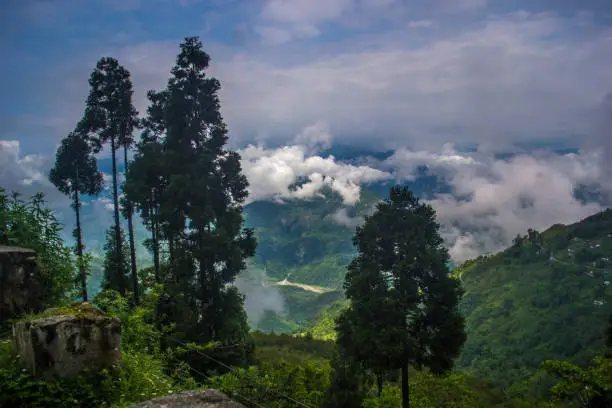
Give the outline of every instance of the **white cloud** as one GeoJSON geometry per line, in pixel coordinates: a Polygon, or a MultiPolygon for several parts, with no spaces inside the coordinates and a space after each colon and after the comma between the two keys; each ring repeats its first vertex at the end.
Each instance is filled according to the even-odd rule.
{"type": "Polygon", "coordinates": [[[303,146],[309,149],[309,154],[311,154],[330,148],[332,144],[332,137],[328,125],[322,122],[318,122],[313,125],[305,127],[294,139],[294,143],[300,146],[303,146]]]}
{"type": "Polygon", "coordinates": [[[16,140],[0,140],[0,185],[6,189],[9,194],[12,191],[18,191],[27,197],[39,192],[43,192],[54,200],[67,201],[62,199],[63,195],[57,191],[53,185],[47,179],[48,171],[52,163],[52,158],[47,155],[38,154],[22,155],[21,150],[20,142],[16,140]]]}
{"type": "Polygon", "coordinates": [[[318,54],[310,54],[307,47],[300,51],[305,60],[275,62],[274,54],[264,53],[261,57],[247,52],[235,58],[216,62],[211,69],[223,84],[222,94],[223,111],[234,137],[250,141],[256,134],[261,139],[281,140],[310,124],[323,121],[334,131],[336,141],[356,143],[384,148],[405,146],[436,148],[446,142],[496,145],[519,141],[576,136],[578,140],[590,131],[591,113],[603,96],[602,88],[612,83],[612,53],[601,52],[612,47],[612,38],[606,30],[595,28],[580,31],[577,21],[548,14],[516,13],[497,17],[442,35],[431,30],[420,31],[424,37],[414,41],[405,41],[413,36],[404,30],[378,37],[364,36],[342,45],[318,45],[318,54]],[[560,36],[568,37],[571,33],[578,33],[573,39],[558,40],[560,36]]]}
{"type": "Polygon", "coordinates": [[[360,217],[353,217],[348,214],[348,209],[344,207],[334,212],[329,218],[336,223],[351,229],[355,228],[363,222],[363,219],[360,217]]]}
{"type": "MultiPolygon", "coordinates": [[[[359,200],[360,185],[386,179],[390,177],[389,173],[366,166],[358,166],[336,162],[333,156],[324,157],[307,155],[309,147],[302,145],[285,146],[274,149],[251,145],[239,151],[242,157],[242,167],[250,183],[250,200],[281,198],[308,198],[318,194],[322,187],[327,186],[341,195],[347,205],[354,205],[359,200]],[[304,179],[308,180],[294,189],[289,189],[293,184],[304,179]]],[[[308,127],[296,138],[310,145],[313,139],[318,143],[321,139],[326,142],[330,139],[326,136],[322,138],[316,127],[308,127]]]]}
{"type": "Polygon", "coordinates": [[[428,165],[434,172],[444,174],[445,180],[452,188],[452,194],[442,194],[428,202],[437,210],[444,237],[450,248],[451,256],[457,261],[463,261],[483,253],[499,250],[509,245],[513,237],[518,233],[524,234],[528,228],[545,229],[556,223],[573,223],[602,209],[599,204],[584,204],[575,198],[574,190],[580,183],[589,184],[601,180],[601,170],[592,154],[570,154],[562,156],[553,154],[519,155],[507,160],[497,160],[481,153],[471,155],[459,154],[447,146],[445,153],[433,154],[422,152],[399,151],[387,161],[395,166],[395,175],[402,179],[409,178],[417,165],[428,165]]]}

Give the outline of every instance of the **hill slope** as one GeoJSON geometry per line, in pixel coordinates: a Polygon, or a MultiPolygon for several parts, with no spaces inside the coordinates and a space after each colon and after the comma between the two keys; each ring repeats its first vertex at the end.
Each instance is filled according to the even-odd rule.
{"type": "Polygon", "coordinates": [[[527,379],[533,387],[541,389],[545,384],[539,384],[542,372],[539,368],[545,359],[562,359],[584,364],[603,346],[603,336],[612,298],[612,262],[612,210],[608,210],[569,226],[556,225],[541,234],[534,232],[503,252],[466,262],[455,271],[461,276],[466,292],[462,304],[468,336],[457,366],[481,377],[490,378],[503,386],[527,379]]]}

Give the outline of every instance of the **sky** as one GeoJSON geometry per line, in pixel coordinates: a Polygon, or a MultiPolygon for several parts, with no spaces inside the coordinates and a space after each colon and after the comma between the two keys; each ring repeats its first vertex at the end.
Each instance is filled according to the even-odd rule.
{"type": "MultiPolygon", "coordinates": [[[[612,3],[608,0],[107,0],[6,0],[0,18],[1,69],[0,82],[0,186],[29,193],[42,190],[59,209],[67,201],[47,183],[46,176],[61,138],[71,132],[81,115],[88,90],[88,77],[100,57],[113,56],[131,72],[135,88],[134,103],[140,112],[146,111],[146,90],[163,88],[183,37],[199,35],[212,59],[209,73],[221,81],[222,113],[230,129],[230,146],[242,153],[244,170],[251,184],[251,200],[311,196],[325,183],[344,195],[346,206],[355,205],[361,185],[384,180],[405,181],[413,178],[418,165],[425,164],[444,175],[453,192],[430,200],[440,217],[452,254],[458,261],[504,246],[520,231],[576,221],[603,208],[601,203],[582,203],[573,195],[576,186],[587,185],[607,193],[612,190],[612,3]],[[358,163],[348,164],[322,152],[342,144],[373,151],[390,150],[392,155],[385,159],[364,158],[358,163]],[[547,147],[575,147],[579,153],[561,154],[545,151],[547,147]],[[298,177],[310,181],[294,193],[288,188],[298,177]],[[515,151],[515,156],[500,159],[498,152],[515,151]]],[[[108,211],[108,198],[102,197],[97,203],[108,211]]]]}

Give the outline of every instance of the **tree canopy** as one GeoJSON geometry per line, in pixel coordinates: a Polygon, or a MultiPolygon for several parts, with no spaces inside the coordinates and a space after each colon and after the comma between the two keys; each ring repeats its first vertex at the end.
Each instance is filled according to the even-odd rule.
{"type": "Polygon", "coordinates": [[[408,364],[417,367],[429,367],[434,373],[441,373],[449,370],[465,339],[463,320],[458,311],[458,304],[461,294],[460,282],[450,276],[447,264],[449,258],[447,250],[443,246],[433,208],[421,202],[406,188],[397,186],[391,189],[389,199],[379,203],[374,214],[366,218],[364,224],[357,229],[354,241],[359,253],[349,266],[345,283],[346,295],[352,304],[338,319],[338,342],[340,346],[374,372],[401,369],[404,407],[408,406],[408,364]]]}

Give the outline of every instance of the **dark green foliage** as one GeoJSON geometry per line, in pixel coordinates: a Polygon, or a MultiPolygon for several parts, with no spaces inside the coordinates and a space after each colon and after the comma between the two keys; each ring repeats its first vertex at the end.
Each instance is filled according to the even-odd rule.
{"type": "Polygon", "coordinates": [[[603,356],[598,356],[585,368],[581,368],[566,361],[557,361],[547,360],[544,364],[545,369],[552,375],[560,378],[560,381],[551,388],[554,398],[560,400],[573,400],[581,402],[586,406],[594,408],[608,408],[612,407],[612,358],[603,356]]]}
{"type": "Polygon", "coordinates": [[[122,365],[115,369],[103,370],[96,373],[84,373],[76,378],[53,381],[46,381],[34,378],[22,369],[16,357],[10,341],[0,340],[0,407],[5,408],[38,407],[42,408],[63,406],[88,408],[106,406],[125,407],[137,402],[196,387],[196,384],[182,366],[170,373],[167,372],[166,355],[161,352],[161,340],[163,332],[159,330],[154,315],[162,288],[156,287],[144,296],[140,306],[130,310],[128,300],[114,291],[104,291],[94,298],[93,302],[112,316],[122,318],[122,365]]]}
{"type": "Polygon", "coordinates": [[[75,279],[75,275],[69,247],[65,245],[61,237],[62,228],[51,210],[46,207],[46,203],[42,194],[37,194],[24,202],[17,193],[7,196],[4,189],[0,186],[0,245],[18,246],[32,249],[36,251],[36,262],[40,293],[36,297],[41,307],[66,302],[74,295],[73,291],[75,279]]]}
{"type": "Polygon", "coordinates": [[[307,361],[299,365],[295,365],[284,362],[265,364],[244,369],[239,369],[233,372],[214,378],[207,382],[207,386],[217,389],[228,394],[231,398],[248,406],[254,406],[251,401],[255,401],[261,406],[272,408],[294,408],[304,406],[321,407],[325,392],[329,385],[329,368],[327,364],[321,365],[307,361]]]}
{"type": "MultiPolygon", "coordinates": [[[[127,174],[126,190],[128,199],[135,204],[151,230],[154,252],[160,248],[158,240],[163,239],[167,245],[169,266],[166,276],[158,276],[168,292],[160,306],[161,317],[168,322],[176,322],[176,335],[183,340],[205,344],[211,341],[222,340],[234,344],[245,344],[248,336],[248,328],[241,295],[229,285],[246,266],[246,259],[254,255],[256,244],[252,230],[243,228],[242,206],[247,196],[248,183],[241,170],[240,155],[224,148],[228,138],[226,126],[221,116],[218,94],[221,85],[216,79],[206,77],[210,57],[202,50],[202,45],[198,38],[192,36],[182,43],[166,89],[159,93],[149,92],[150,105],[144,124],[144,139],[138,146],[136,157],[127,174]]],[[[157,260],[158,256],[154,253],[156,269],[160,270],[157,260]]]]}
{"type": "MultiPolygon", "coordinates": [[[[94,146],[94,152],[99,152],[106,143],[110,141],[112,164],[114,216],[115,254],[117,264],[122,263],[123,245],[120,222],[120,212],[117,177],[116,154],[117,149],[122,145],[126,148],[133,143],[132,132],[138,125],[138,113],[132,103],[132,97],[133,91],[130,73],[113,58],[105,57],[99,60],[89,79],[90,91],[86,103],[85,113],[76,130],[87,134],[94,146]]],[[[136,272],[135,258],[131,258],[132,287],[136,304],[138,302],[138,285],[136,272]]],[[[128,199],[127,215],[131,216],[131,204],[128,199]]],[[[134,245],[131,245],[131,255],[135,257],[134,245]]],[[[129,231],[132,236],[133,231],[129,231]]]]}
{"type": "Polygon", "coordinates": [[[366,378],[358,363],[347,356],[343,356],[340,352],[336,351],[331,361],[330,385],[325,397],[324,408],[351,408],[360,406],[367,395],[366,378]]]}
{"type": "Polygon", "coordinates": [[[606,347],[607,347],[612,350],[612,312],[608,320],[608,325],[606,331],[606,347]]]}
{"type": "MultiPolygon", "coordinates": [[[[104,278],[102,282],[102,289],[108,289],[116,291],[124,297],[130,290],[130,285],[128,272],[129,270],[129,254],[125,246],[121,246],[120,258],[118,262],[116,254],[117,248],[116,234],[113,227],[107,229],[106,240],[104,247],[105,252],[104,265],[104,278]]],[[[124,235],[122,230],[120,230],[120,239],[123,239],[124,235]]]]}
{"type": "Polygon", "coordinates": [[[87,272],[85,268],[83,257],[83,243],[80,216],[80,210],[81,204],[79,194],[95,195],[101,191],[103,181],[102,174],[98,171],[96,158],[93,156],[90,144],[84,136],[73,132],[63,139],[61,144],[56,153],[56,161],[49,174],[49,180],[57,187],[59,191],[72,198],[72,205],[75,211],[76,219],[76,226],[73,234],[77,242],[75,251],[78,259],[81,279],[81,294],[84,301],[88,301],[87,282],[87,272]]]}
{"type": "Polygon", "coordinates": [[[463,320],[458,311],[458,304],[461,294],[460,282],[450,277],[447,265],[449,259],[447,250],[442,247],[442,239],[439,234],[434,211],[429,205],[423,204],[406,188],[393,187],[388,200],[379,203],[375,213],[366,219],[364,225],[357,228],[355,241],[359,254],[349,266],[345,284],[347,298],[351,301],[351,305],[338,319],[338,343],[344,352],[378,375],[393,369],[402,369],[402,390],[404,407],[408,406],[408,365],[429,367],[435,374],[449,371],[465,339],[463,320]]]}
{"type": "Polygon", "coordinates": [[[315,360],[321,362],[331,359],[334,353],[335,347],[334,343],[330,341],[321,341],[308,336],[295,336],[284,334],[275,334],[259,332],[253,332],[252,335],[255,347],[255,353],[254,362],[257,364],[262,364],[266,362],[285,361],[296,364],[299,364],[306,360],[315,360]]]}

